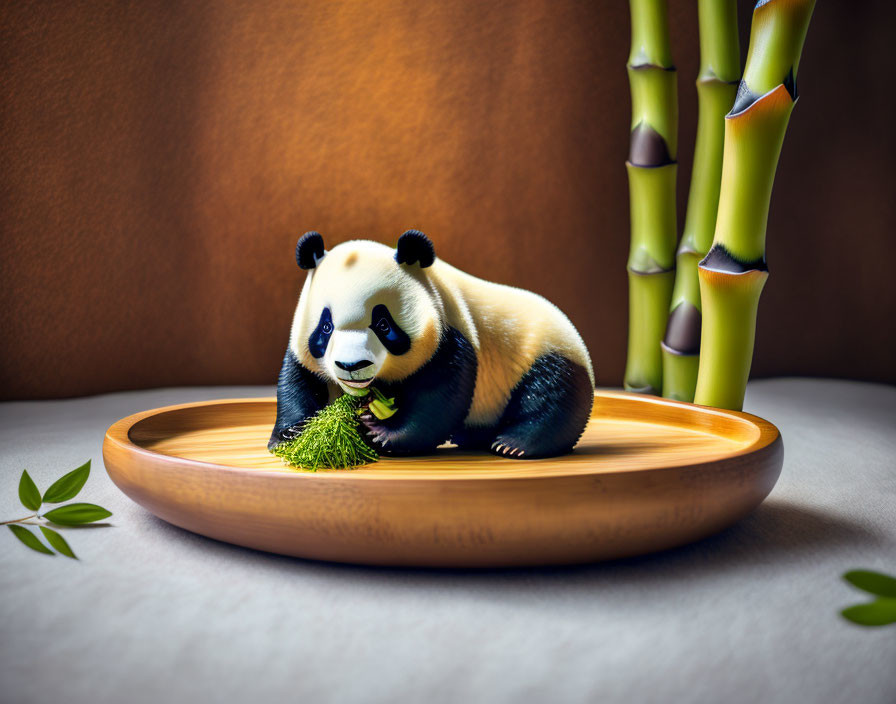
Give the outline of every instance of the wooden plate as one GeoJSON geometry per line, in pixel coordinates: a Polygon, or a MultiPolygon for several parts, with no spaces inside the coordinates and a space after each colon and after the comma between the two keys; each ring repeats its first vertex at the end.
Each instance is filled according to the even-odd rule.
{"type": "Polygon", "coordinates": [[[118,421],[107,431],[103,452],[108,474],[124,493],[165,521],[216,539],[262,550],[315,559],[384,565],[483,567],[577,563],[635,555],[680,545],[713,534],[748,514],[768,495],[780,473],[784,450],[777,428],[756,416],[632,394],[598,391],[589,426],[572,455],[546,460],[512,460],[445,447],[432,456],[383,460],[363,468],[312,473],[289,469],[265,450],[276,412],[274,399],[242,399],[186,404],[143,412],[118,421]]]}

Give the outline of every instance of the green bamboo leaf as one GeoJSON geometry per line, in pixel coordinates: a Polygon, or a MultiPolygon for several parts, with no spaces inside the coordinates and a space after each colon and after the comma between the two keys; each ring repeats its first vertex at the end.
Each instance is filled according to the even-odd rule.
{"type": "Polygon", "coordinates": [[[52,484],[43,496],[43,501],[49,503],[60,503],[74,498],[79,492],[84,485],[88,478],[90,470],[91,461],[89,459],[85,464],[66,474],[52,484]]]}
{"type": "Polygon", "coordinates": [[[858,625],[869,626],[882,626],[896,623],[896,599],[888,598],[880,598],[872,602],[857,605],[844,609],[841,613],[843,617],[858,625]]]}
{"type": "Polygon", "coordinates": [[[51,555],[55,554],[39,540],[39,538],[24,527],[19,525],[8,525],[9,528],[18,539],[25,545],[35,551],[51,555]]]}
{"type": "Polygon", "coordinates": [[[896,598],[896,578],[885,574],[866,570],[853,570],[844,574],[843,577],[846,581],[860,589],[877,596],[892,598],[896,598]]]}
{"type": "Polygon", "coordinates": [[[41,531],[45,537],[48,543],[60,553],[71,558],[78,559],[68,544],[61,534],[45,526],[40,526],[41,531]]]}
{"type": "Polygon", "coordinates": [[[109,517],[112,513],[101,507],[93,504],[85,503],[74,503],[58,507],[43,514],[43,518],[59,525],[79,525],[94,522],[109,517]]]}
{"type": "Polygon", "coordinates": [[[19,488],[19,497],[22,504],[27,508],[33,510],[38,510],[41,504],[41,496],[39,491],[35,484],[26,470],[24,469],[20,479],[19,488]]]}

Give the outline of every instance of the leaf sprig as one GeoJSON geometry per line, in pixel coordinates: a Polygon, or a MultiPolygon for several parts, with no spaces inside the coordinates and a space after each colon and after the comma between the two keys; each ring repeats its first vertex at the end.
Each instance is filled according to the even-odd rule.
{"type": "Polygon", "coordinates": [[[841,615],[848,620],[856,624],[864,626],[880,626],[896,624],[896,577],[876,572],[865,570],[852,570],[843,575],[844,580],[856,587],[876,597],[873,601],[855,605],[842,610],[841,615]]]}
{"type": "Polygon", "coordinates": [[[76,526],[95,522],[110,517],[112,513],[98,505],[87,503],[72,503],[56,507],[42,513],[39,512],[43,504],[58,504],[74,498],[81,490],[89,477],[91,463],[89,459],[86,463],[59,478],[42,494],[26,470],[23,471],[18,488],[19,497],[22,505],[37,513],[23,518],[0,522],[0,525],[7,525],[13,534],[25,545],[33,550],[44,554],[55,555],[51,547],[61,554],[74,559],[78,559],[68,543],[60,533],[44,524],[28,522],[33,519],[41,519],[57,526],[76,526]],[[24,526],[37,525],[50,547],[43,543],[38,535],[24,526]]]}

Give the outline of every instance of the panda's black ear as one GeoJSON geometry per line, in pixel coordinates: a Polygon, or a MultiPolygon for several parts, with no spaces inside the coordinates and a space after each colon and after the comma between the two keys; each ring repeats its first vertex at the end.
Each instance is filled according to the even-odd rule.
{"type": "Polygon", "coordinates": [[[398,240],[395,259],[399,264],[412,264],[418,261],[422,269],[433,264],[435,256],[434,247],[430,239],[423,233],[417,230],[407,230],[398,240]]]}
{"type": "Polygon", "coordinates": [[[299,267],[303,269],[312,269],[316,267],[318,262],[322,259],[325,253],[324,245],[322,236],[317,231],[308,231],[298,241],[296,248],[296,259],[299,267]]]}

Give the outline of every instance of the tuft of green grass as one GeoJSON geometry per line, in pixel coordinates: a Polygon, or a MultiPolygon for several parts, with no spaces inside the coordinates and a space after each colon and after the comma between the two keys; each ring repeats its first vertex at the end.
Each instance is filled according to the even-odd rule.
{"type": "Polygon", "coordinates": [[[355,467],[376,461],[379,457],[375,450],[365,443],[358,431],[358,420],[357,411],[363,399],[346,394],[335,400],[305,422],[299,435],[294,440],[282,442],[270,451],[289,465],[308,471],[316,471],[322,468],[341,469],[355,467]]]}

